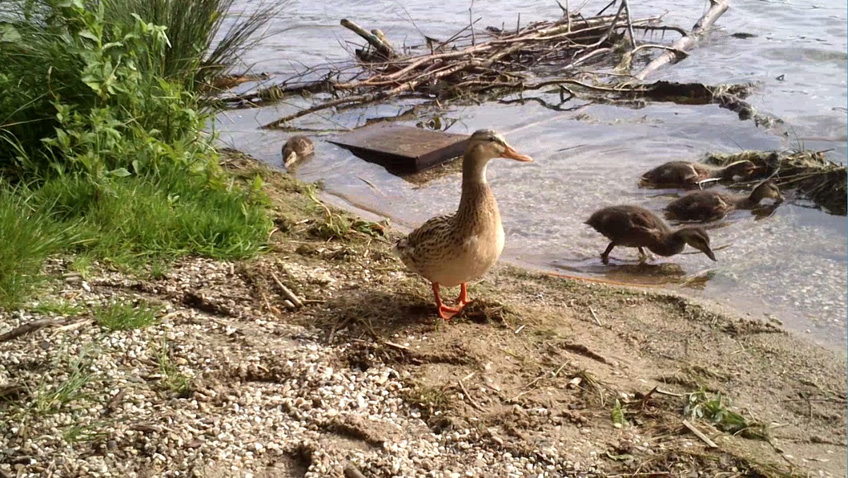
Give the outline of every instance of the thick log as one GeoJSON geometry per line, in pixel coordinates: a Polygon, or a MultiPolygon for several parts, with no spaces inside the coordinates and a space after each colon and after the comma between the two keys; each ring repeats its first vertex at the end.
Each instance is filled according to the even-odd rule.
{"type": "Polygon", "coordinates": [[[688,34],[680,38],[673,43],[670,48],[653,60],[634,76],[639,80],[644,80],[648,75],[666,64],[672,64],[677,62],[686,56],[679,52],[684,52],[692,48],[707,29],[709,29],[715,22],[729,7],[729,0],[710,0],[711,4],[710,8],[696,23],[688,34]]]}

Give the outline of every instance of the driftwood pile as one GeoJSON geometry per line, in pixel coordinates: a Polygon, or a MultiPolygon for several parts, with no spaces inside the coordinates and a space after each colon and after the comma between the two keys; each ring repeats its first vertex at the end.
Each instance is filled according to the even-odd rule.
{"type": "Polygon", "coordinates": [[[356,62],[347,66],[323,65],[323,76],[317,80],[315,68],[270,87],[221,99],[228,102],[251,105],[292,95],[312,95],[314,105],[267,124],[266,128],[284,128],[294,119],[327,109],[345,109],[393,99],[417,99],[420,105],[442,106],[451,101],[473,102],[519,95],[509,101],[524,101],[523,92],[546,88],[545,93],[553,93],[560,101],[551,103],[538,97],[529,98],[553,109],[562,109],[562,104],[575,97],[590,97],[608,101],[632,101],[637,98],[702,104],[713,102],[737,107],[749,91],[749,86],[711,87],[699,84],[641,83],[642,79],[661,66],[681,60],[696,40],[727,8],[727,0],[711,0],[711,7],[689,32],[679,28],[661,25],[659,17],[632,19],[627,0],[618,0],[611,3],[596,15],[587,18],[562,6],[563,16],[555,21],[542,21],[513,27],[479,29],[474,21],[450,38],[441,40],[425,37],[426,43],[398,51],[380,30],[369,31],[346,19],[340,23],[367,42],[354,51],[356,62]],[[678,38],[670,46],[643,40],[673,36],[678,38]],[[637,64],[643,67],[634,74],[633,66],[637,64]]]}

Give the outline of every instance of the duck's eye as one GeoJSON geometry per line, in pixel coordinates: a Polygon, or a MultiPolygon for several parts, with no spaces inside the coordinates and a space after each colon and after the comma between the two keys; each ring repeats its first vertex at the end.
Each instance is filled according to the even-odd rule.
{"type": "Polygon", "coordinates": [[[489,140],[487,141],[493,142],[497,142],[497,138],[493,136],[489,136],[487,139],[489,140]]]}

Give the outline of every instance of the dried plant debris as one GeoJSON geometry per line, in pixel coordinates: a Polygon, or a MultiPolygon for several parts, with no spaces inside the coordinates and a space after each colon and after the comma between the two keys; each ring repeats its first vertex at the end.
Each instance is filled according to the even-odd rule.
{"type": "Polygon", "coordinates": [[[837,215],[846,215],[848,204],[848,178],[845,165],[836,163],[828,159],[825,152],[804,150],[798,151],[745,151],[740,153],[724,154],[717,153],[708,155],[704,161],[710,164],[723,165],[742,160],[749,160],[764,169],[781,190],[796,190],[799,195],[812,201],[826,212],[837,215]]]}
{"type": "Polygon", "coordinates": [[[428,108],[439,109],[451,102],[464,104],[495,99],[508,103],[533,101],[556,110],[567,110],[566,104],[574,98],[641,106],[646,100],[679,102],[683,104],[716,103],[735,111],[749,111],[751,106],[741,100],[750,92],[751,85],[728,85],[708,86],[700,83],[682,84],[666,82],[647,84],[632,81],[630,70],[637,66],[656,65],[650,52],[675,50],[678,55],[686,56],[682,50],[650,42],[656,32],[691,38],[684,29],[660,25],[660,17],[631,18],[626,0],[614,14],[599,14],[589,18],[563,7],[564,15],[557,20],[536,22],[510,29],[490,27],[478,32],[472,24],[446,40],[426,38],[424,44],[397,50],[381,31],[367,30],[346,19],[340,23],[367,41],[366,46],[353,52],[355,60],[341,66],[337,63],[314,66],[275,85],[241,94],[220,98],[223,102],[238,106],[253,106],[295,95],[310,98],[314,104],[269,123],[264,127],[290,129],[292,120],[326,109],[348,109],[388,100],[412,100],[417,114],[428,108]],[[530,97],[514,97],[529,91],[555,88],[530,97]]]}

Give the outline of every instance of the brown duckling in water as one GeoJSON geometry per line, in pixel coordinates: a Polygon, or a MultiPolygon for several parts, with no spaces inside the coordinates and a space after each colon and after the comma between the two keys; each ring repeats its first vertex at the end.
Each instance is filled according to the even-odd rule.
{"type": "Polygon", "coordinates": [[[684,161],[672,161],[659,166],[643,174],[642,181],[645,185],[680,187],[689,187],[696,186],[699,182],[710,179],[731,180],[735,176],[740,176],[747,179],[758,169],[754,162],[746,160],[741,160],[722,167],[684,161]]]}
{"type": "Polygon", "coordinates": [[[708,221],[722,218],[729,212],[735,209],[753,209],[764,199],[773,199],[781,202],[783,198],[777,186],[772,181],[765,181],[759,185],[748,195],[737,195],[711,190],[692,191],[672,202],[666,208],[666,216],[672,219],[698,221],[708,221]]]}
{"type": "Polygon", "coordinates": [[[701,251],[714,261],[718,260],[710,248],[710,240],[705,230],[699,227],[684,227],[677,230],[672,230],[663,219],[647,209],[638,206],[624,205],[605,207],[593,213],[586,223],[608,238],[611,242],[601,256],[603,263],[608,265],[608,256],[615,246],[637,247],[641,256],[646,258],[644,247],[661,256],[671,256],[682,252],[686,244],[701,251]]]}
{"type": "Polygon", "coordinates": [[[314,153],[314,145],[312,141],[305,136],[298,135],[289,138],[282,148],[283,163],[286,168],[290,168],[293,164],[309,157],[314,153]]]}

